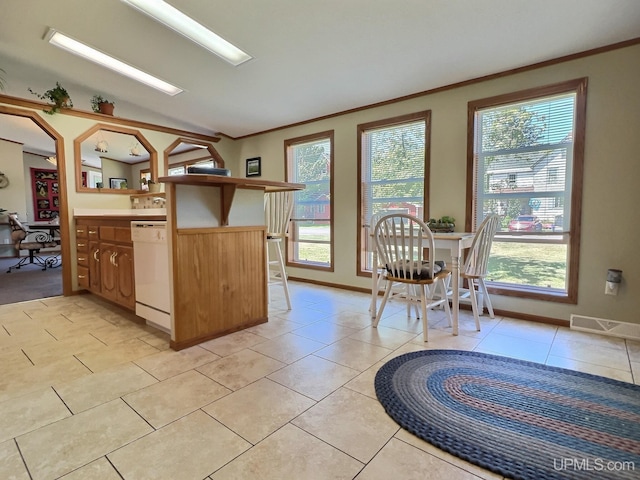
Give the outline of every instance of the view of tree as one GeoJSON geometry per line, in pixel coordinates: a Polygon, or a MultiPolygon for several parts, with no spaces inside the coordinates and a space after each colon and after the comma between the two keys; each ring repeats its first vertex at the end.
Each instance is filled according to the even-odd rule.
{"type": "Polygon", "coordinates": [[[529,146],[536,145],[545,133],[547,127],[545,115],[522,108],[511,107],[506,109],[501,109],[482,114],[482,148],[483,152],[498,150],[513,149],[529,146]]]}
{"type": "Polygon", "coordinates": [[[295,146],[295,155],[294,168],[296,168],[294,182],[305,183],[306,187],[304,190],[296,192],[296,210],[293,216],[295,218],[314,218],[313,211],[319,211],[319,209],[308,208],[312,204],[321,204],[328,205],[330,192],[330,165],[329,142],[325,140],[321,141],[295,146]]]}
{"type": "Polygon", "coordinates": [[[374,212],[387,208],[395,202],[407,202],[422,206],[423,202],[424,188],[425,122],[419,122],[373,131],[367,134],[371,173],[370,180],[371,190],[370,195],[372,200],[379,208],[373,208],[374,212]]]}

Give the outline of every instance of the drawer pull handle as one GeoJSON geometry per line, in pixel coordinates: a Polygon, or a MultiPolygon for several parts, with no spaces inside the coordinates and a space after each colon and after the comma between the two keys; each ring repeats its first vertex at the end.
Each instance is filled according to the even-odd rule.
{"type": "Polygon", "coordinates": [[[87,245],[84,243],[77,243],[77,246],[80,247],[84,247],[87,245]]]}
{"type": "Polygon", "coordinates": [[[85,261],[86,259],[86,257],[78,257],[78,261],[85,261]]]}
{"type": "Polygon", "coordinates": [[[83,279],[87,277],[84,275],[78,275],[79,280],[80,279],[83,279]]]}
{"type": "Polygon", "coordinates": [[[98,255],[99,251],[97,248],[93,253],[93,259],[97,262],[101,261],[100,260],[97,255],[98,255]]]}

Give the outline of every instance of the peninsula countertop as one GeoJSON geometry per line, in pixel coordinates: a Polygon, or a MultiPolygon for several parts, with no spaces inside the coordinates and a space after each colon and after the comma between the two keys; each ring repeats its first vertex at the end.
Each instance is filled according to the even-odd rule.
{"type": "Polygon", "coordinates": [[[232,177],[202,174],[186,174],[180,175],[160,177],[158,181],[162,183],[219,187],[229,187],[245,189],[263,189],[267,192],[301,190],[305,189],[305,184],[260,179],[232,177]]]}

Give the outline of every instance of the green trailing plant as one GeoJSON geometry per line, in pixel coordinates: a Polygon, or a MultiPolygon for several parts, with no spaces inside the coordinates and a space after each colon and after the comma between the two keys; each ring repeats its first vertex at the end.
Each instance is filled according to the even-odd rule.
{"type": "Polygon", "coordinates": [[[105,98],[100,95],[96,94],[90,100],[91,107],[94,112],[97,113],[103,113],[101,109],[101,104],[106,104],[115,105],[115,102],[112,101],[105,98]]]}
{"type": "Polygon", "coordinates": [[[28,91],[40,99],[49,102],[49,109],[42,109],[45,113],[52,115],[64,108],[69,108],[73,107],[73,104],[67,90],[58,83],[60,82],[56,82],[56,86],[42,94],[37,93],[28,87],[28,91]]]}
{"type": "Polygon", "coordinates": [[[0,91],[4,91],[5,89],[6,81],[4,76],[6,73],[7,72],[0,68],[0,91]]]}
{"type": "Polygon", "coordinates": [[[455,218],[448,216],[443,216],[438,219],[432,218],[429,220],[428,225],[431,230],[442,231],[452,231],[455,226],[455,218]]]}

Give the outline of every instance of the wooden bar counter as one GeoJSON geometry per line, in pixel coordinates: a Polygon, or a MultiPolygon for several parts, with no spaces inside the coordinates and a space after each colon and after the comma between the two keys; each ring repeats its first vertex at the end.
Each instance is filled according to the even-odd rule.
{"type": "Polygon", "coordinates": [[[227,334],[268,321],[268,308],[266,250],[266,228],[264,220],[264,192],[305,189],[303,184],[199,174],[186,175],[162,177],[158,181],[165,183],[168,237],[169,241],[172,301],[171,306],[171,348],[178,350],[227,334]]]}

